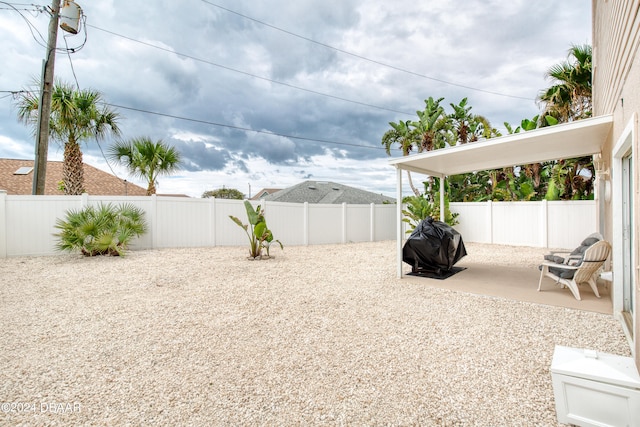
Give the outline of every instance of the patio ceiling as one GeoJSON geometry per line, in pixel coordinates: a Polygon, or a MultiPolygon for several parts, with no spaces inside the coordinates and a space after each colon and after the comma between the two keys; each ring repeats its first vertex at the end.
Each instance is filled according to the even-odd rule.
{"type": "Polygon", "coordinates": [[[548,127],[467,144],[399,158],[391,159],[390,164],[400,169],[421,173],[432,176],[445,176],[553,160],[578,157],[600,153],[602,145],[611,129],[613,118],[611,114],[548,127]]]}

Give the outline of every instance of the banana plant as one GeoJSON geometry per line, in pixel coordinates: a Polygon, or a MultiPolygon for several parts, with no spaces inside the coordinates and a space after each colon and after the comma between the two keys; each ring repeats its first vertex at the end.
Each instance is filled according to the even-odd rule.
{"type": "Polygon", "coordinates": [[[249,224],[243,224],[241,220],[234,216],[229,215],[230,219],[234,221],[239,226],[244,229],[250,243],[250,258],[254,259],[262,257],[262,249],[266,249],[266,256],[269,257],[269,249],[272,242],[277,242],[283,250],[283,244],[278,240],[274,240],[272,232],[268,229],[264,213],[259,204],[255,210],[249,201],[244,201],[245,208],[249,224]]]}

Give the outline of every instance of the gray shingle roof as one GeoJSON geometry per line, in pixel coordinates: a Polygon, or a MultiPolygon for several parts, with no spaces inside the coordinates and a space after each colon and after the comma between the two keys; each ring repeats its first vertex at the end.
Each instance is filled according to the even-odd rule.
{"type": "Polygon", "coordinates": [[[253,196],[252,196],[250,200],[259,200],[267,195],[283,190],[280,188],[264,188],[259,191],[253,196]]]}
{"type": "Polygon", "coordinates": [[[266,201],[276,201],[294,203],[305,203],[303,202],[322,204],[372,204],[395,203],[395,199],[379,194],[332,182],[324,181],[305,181],[301,183],[284,189],[263,197],[266,201]]]}

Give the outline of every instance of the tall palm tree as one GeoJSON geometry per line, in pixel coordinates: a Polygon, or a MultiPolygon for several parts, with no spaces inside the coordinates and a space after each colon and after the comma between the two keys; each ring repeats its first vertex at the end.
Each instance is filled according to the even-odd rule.
{"type": "Polygon", "coordinates": [[[120,141],[111,146],[108,152],[108,157],[119,163],[127,168],[132,175],[141,177],[148,182],[147,195],[152,195],[156,193],[157,180],[159,176],[172,174],[180,169],[181,156],[178,151],[161,140],[154,142],[149,137],[142,137],[138,138],[134,138],[128,141],[120,141]]]}
{"type": "Polygon", "coordinates": [[[545,116],[550,115],[562,122],[566,122],[590,117],[592,112],[592,47],[587,44],[582,45],[573,45],[569,51],[568,60],[554,65],[546,72],[546,77],[552,80],[555,84],[541,92],[538,96],[539,102],[544,105],[543,113],[540,118],[542,127],[548,124],[543,121],[545,116]]]}
{"type": "MultiPolygon", "coordinates": [[[[57,81],[53,88],[49,132],[52,137],[64,145],[63,164],[63,179],[65,194],[70,195],[77,195],[82,194],[84,187],[83,155],[80,145],[82,141],[93,137],[99,140],[110,134],[120,135],[118,124],[119,115],[103,103],[101,93],[91,89],[76,90],[73,85],[57,81]]],[[[33,126],[37,132],[39,97],[32,92],[25,92],[18,101],[18,120],[33,126]]]]}
{"type": "MultiPolygon", "coordinates": [[[[582,45],[574,45],[569,49],[568,60],[552,66],[547,72],[547,77],[552,79],[556,83],[540,93],[537,99],[545,106],[539,121],[541,126],[550,125],[549,116],[553,117],[559,122],[567,122],[587,118],[592,115],[592,47],[587,44],[582,45]]],[[[561,199],[584,198],[592,198],[592,179],[585,180],[585,176],[594,174],[590,156],[576,159],[559,160],[554,165],[552,173],[553,187],[547,194],[547,198],[554,198],[550,195],[559,195],[561,199]],[[589,172],[585,174],[580,172],[584,170],[589,172]]]]}

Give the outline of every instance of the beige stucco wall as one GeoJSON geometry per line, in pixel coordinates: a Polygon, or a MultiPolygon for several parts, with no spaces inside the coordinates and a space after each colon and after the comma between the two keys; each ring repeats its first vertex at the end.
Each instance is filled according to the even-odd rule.
{"type": "MultiPolygon", "coordinates": [[[[613,114],[614,120],[611,132],[603,147],[602,155],[608,166],[612,165],[612,151],[629,123],[633,120],[634,139],[632,144],[633,156],[632,160],[633,168],[634,195],[633,218],[634,225],[633,234],[635,257],[634,264],[636,277],[635,290],[635,326],[634,352],[636,364],[640,371],[640,288],[636,279],[640,276],[636,266],[640,266],[640,226],[640,191],[640,179],[638,163],[638,128],[637,119],[640,113],[640,0],[592,0],[593,24],[593,55],[594,63],[593,86],[593,98],[594,116],[613,114]]],[[[602,231],[607,240],[612,241],[614,221],[621,221],[621,218],[614,218],[610,201],[599,214],[604,216],[602,223],[604,227],[602,231]]],[[[614,263],[620,261],[613,259],[614,263]]]]}

